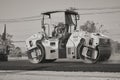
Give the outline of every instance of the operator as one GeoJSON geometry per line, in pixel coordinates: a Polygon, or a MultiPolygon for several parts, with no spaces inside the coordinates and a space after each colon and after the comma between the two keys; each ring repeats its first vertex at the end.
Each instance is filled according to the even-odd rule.
{"type": "Polygon", "coordinates": [[[59,23],[58,24],[58,25],[54,27],[54,31],[52,33],[53,36],[56,37],[60,38],[64,35],[65,29],[65,25],[61,22],[59,23]]]}

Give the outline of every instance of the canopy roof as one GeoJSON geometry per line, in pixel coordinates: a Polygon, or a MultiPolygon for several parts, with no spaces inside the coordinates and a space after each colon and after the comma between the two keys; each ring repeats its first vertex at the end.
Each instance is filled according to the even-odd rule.
{"type": "Polygon", "coordinates": [[[50,11],[42,13],[44,15],[49,15],[53,13],[64,12],[70,14],[78,15],[78,13],[72,10],[59,10],[57,11],[50,11]]]}

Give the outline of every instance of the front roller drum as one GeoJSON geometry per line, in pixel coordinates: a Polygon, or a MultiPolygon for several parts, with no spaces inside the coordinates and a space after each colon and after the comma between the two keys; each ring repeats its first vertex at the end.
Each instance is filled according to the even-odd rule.
{"type": "Polygon", "coordinates": [[[98,46],[99,56],[98,62],[99,61],[105,61],[109,59],[111,55],[111,47],[107,46],[103,47],[105,46],[98,46]]]}
{"type": "Polygon", "coordinates": [[[110,58],[111,54],[111,48],[107,46],[103,47],[101,46],[96,47],[95,49],[91,49],[89,48],[87,52],[87,56],[89,57],[86,57],[86,60],[90,62],[91,60],[91,63],[95,63],[108,60],[110,58]]]}
{"type": "Polygon", "coordinates": [[[77,48],[77,51],[78,59],[81,58],[82,59],[84,63],[96,63],[101,61],[105,61],[109,59],[111,55],[111,47],[109,46],[96,46],[95,50],[94,48],[86,47],[85,44],[85,40],[83,39],[82,38],[77,48]],[[83,53],[83,52],[85,48],[88,48],[86,52],[86,57],[83,53]]]}

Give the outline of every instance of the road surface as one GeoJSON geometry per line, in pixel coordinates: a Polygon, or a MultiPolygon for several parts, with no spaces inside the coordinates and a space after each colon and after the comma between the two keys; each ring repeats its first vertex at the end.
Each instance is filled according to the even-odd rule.
{"type": "Polygon", "coordinates": [[[94,72],[120,72],[120,63],[112,63],[108,62],[93,64],[86,64],[80,61],[70,61],[58,60],[52,63],[47,63],[33,64],[31,63],[27,60],[10,60],[7,62],[0,62],[0,70],[32,70],[36,71],[34,70],[39,71],[84,71],[91,72],[89,71],[94,72]]]}
{"type": "Polygon", "coordinates": [[[76,60],[78,61],[62,60],[58,60],[52,63],[48,63],[32,64],[27,60],[25,59],[18,59],[14,58],[16,59],[11,59],[7,62],[0,62],[0,80],[69,80],[67,79],[72,80],[120,80],[120,63],[118,60],[117,62],[111,61],[109,60],[108,62],[93,64],[87,64],[80,62],[82,61],[76,60]]]}

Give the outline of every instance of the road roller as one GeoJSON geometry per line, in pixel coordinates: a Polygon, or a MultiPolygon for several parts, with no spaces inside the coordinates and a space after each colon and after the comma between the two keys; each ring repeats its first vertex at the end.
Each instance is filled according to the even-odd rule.
{"type": "Polygon", "coordinates": [[[84,62],[85,63],[92,63],[90,64],[97,63],[103,61],[105,61],[109,59],[111,55],[111,45],[110,38],[106,36],[101,33],[95,32],[97,33],[90,33],[86,31],[80,30],[78,27],[78,23],[80,15],[76,11],[67,9],[67,10],[54,11],[50,11],[42,13],[40,14],[42,15],[41,22],[41,31],[35,34],[34,34],[28,38],[26,40],[27,53],[29,61],[36,64],[38,63],[53,62],[58,59],[69,59],[67,60],[73,59],[71,60],[79,59],[79,60],[84,62]]]}

